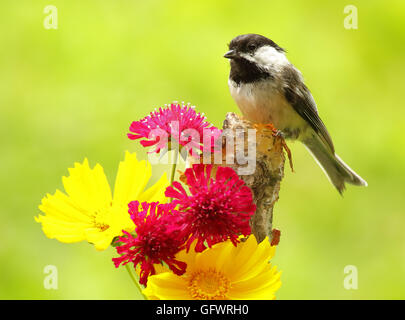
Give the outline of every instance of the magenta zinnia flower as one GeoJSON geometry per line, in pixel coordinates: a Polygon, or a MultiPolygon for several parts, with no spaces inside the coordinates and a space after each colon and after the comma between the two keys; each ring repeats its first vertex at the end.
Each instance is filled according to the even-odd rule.
{"type": "Polygon", "coordinates": [[[133,133],[128,133],[128,137],[133,140],[142,139],[140,142],[144,147],[152,146],[156,146],[154,152],[159,153],[161,149],[171,147],[173,143],[186,148],[189,153],[196,150],[205,151],[210,149],[209,147],[203,145],[204,141],[203,136],[210,134],[211,138],[206,140],[211,142],[211,150],[212,150],[215,140],[221,135],[222,131],[206,121],[204,114],[198,113],[188,105],[174,103],[164,108],[160,108],[141,120],[132,122],[129,130],[133,133]]]}
{"type": "Polygon", "coordinates": [[[200,252],[206,248],[206,244],[210,247],[215,244],[230,239],[235,246],[239,241],[238,239],[240,235],[248,236],[251,232],[249,221],[256,209],[252,196],[252,192],[238,176],[232,168],[224,167],[218,167],[215,178],[211,178],[212,165],[195,164],[192,168],[186,169],[185,174],[190,195],[179,182],[173,182],[173,186],[167,187],[165,195],[174,199],[172,203],[179,205],[179,214],[178,223],[188,239],[186,245],[188,250],[194,240],[197,240],[195,251],[200,252]]]}
{"type": "Polygon", "coordinates": [[[165,263],[177,275],[182,275],[186,269],[186,263],[175,259],[175,255],[184,248],[185,238],[181,236],[176,223],[176,216],[172,213],[175,205],[171,204],[147,203],[142,203],[142,210],[139,210],[140,206],[138,201],[129,202],[129,212],[136,226],[136,236],[124,231],[125,236],[119,237],[117,242],[122,244],[116,247],[116,252],[122,256],[112,260],[117,268],[130,262],[135,266],[140,265],[140,283],[146,286],[148,276],[156,273],[154,265],[165,263]]]}

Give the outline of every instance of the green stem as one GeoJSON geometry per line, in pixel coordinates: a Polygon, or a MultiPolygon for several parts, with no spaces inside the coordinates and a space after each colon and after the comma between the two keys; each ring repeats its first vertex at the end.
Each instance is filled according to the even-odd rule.
{"type": "Polygon", "coordinates": [[[142,293],[142,289],[138,281],[133,274],[128,263],[127,265],[126,263],[125,267],[130,277],[134,283],[141,295],[142,295],[143,299],[143,300],[147,300],[146,296],[142,293]]]}
{"type": "MultiPolygon", "coordinates": [[[[177,147],[175,150],[175,161],[172,165],[171,171],[170,184],[171,185],[172,185],[174,180],[176,171],[177,163],[179,159],[179,150],[177,147]]],[[[172,200],[174,199],[170,198],[170,202],[172,202],[172,200]]]]}
{"type": "Polygon", "coordinates": [[[177,164],[179,156],[179,151],[176,147],[175,152],[175,161],[172,165],[171,172],[170,184],[172,184],[174,180],[176,171],[177,164]]]}

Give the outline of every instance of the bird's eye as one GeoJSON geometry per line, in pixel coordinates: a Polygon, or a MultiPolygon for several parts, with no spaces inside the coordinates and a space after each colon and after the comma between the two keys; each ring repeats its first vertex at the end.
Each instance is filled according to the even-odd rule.
{"type": "Polygon", "coordinates": [[[253,44],[249,44],[248,47],[248,48],[250,51],[254,51],[256,49],[256,45],[252,43],[253,44]]]}

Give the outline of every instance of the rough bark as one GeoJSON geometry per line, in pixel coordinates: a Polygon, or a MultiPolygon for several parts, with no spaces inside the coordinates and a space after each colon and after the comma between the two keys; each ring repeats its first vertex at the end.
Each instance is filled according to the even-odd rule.
{"type": "MultiPolygon", "coordinates": [[[[256,129],[256,169],[252,175],[239,175],[251,189],[253,193],[255,202],[257,209],[255,214],[250,221],[252,232],[259,243],[268,237],[271,242],[272,236],[272,232],[273,212],[274,206],[279,197],[280,184],[284,174],[285,155],[284,154],[284,142],[282,136],[275,136],[271,128],[263,125],[256,125],[239,117],[234,113],[228,113],[223,125],[223,129],[227,129],[244,135],[245,144],[244,147],[245,154],[247,154],[249,145],[248,144],[247,133],[249,129],[256,129]]],[[[231,164],[226,164],[224,160],[223,165],[229,166],[236,170],[245,166],[237,163],[231,164]]]]}
{"type": "MultiPolygon", "coordinates": [[[[275,135],[273,130],[269,126],[263,125],[256,125],[246,120],[242,119],[234,113],[228,113],[223,124],[223,128],[232,138],[236,147],[238,138],[244,142],[240,150],[235,147],[231,154],[226,152],[227,142],[225,135],[222,139],[222,159],[214,159],[214,155],[210,154],[208,159],[187,157],[188,167],[194,163],[214,163],[214,168],[211,175],[216,173],[215,166],[225,166],[232,167],[245,182],[247,186],[251,188],[257,209],[250,221],[252,231],[258,243],[262,242],[267,236],[272,243],[274,233],[278,238],[279,232],[274,232],[272,227],[274,206],[279,197],[280,184],[284,174],[284,169],[285,159],[284,150],[286,147],[284,140],[281,136],[275,135]],[[252,153],[252,147],[256,154],[256,167],[252,174],[241,174],[239,169],[247,168],[247,164],[238,163],[238,153],[243,153],[248,157],[250,147],[252,153]],[[255,130],[256,142],[248,141],[248,132],[250,128],[255,130]]],[[[183,175],[180,179],[186,181],[183,175]]]]}

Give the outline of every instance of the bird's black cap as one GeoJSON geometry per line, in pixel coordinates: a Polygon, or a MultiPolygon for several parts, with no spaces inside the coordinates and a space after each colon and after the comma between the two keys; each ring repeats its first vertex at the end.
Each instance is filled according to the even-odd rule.
{"type": "Polygon", "coordinates": [[[229,51],[233,50],[235,52],[242,52],[244,53],[253,52],[257,49],[263,46],[270,46],[274,48],[281,53],[286,51],[275,43],[275,42],[268,38],[258,34],[243,34],[245,35],[240,35],[234,38],[229,44],[229,51]]]}

